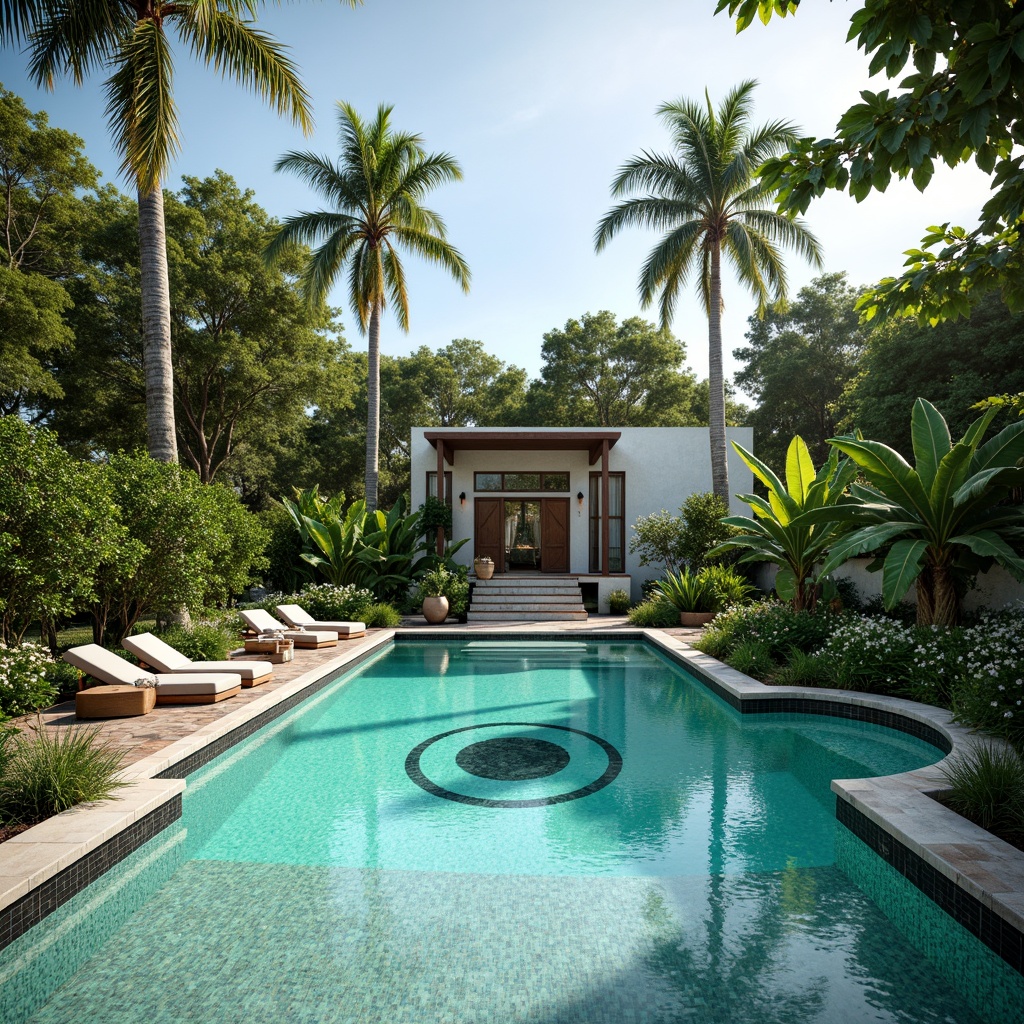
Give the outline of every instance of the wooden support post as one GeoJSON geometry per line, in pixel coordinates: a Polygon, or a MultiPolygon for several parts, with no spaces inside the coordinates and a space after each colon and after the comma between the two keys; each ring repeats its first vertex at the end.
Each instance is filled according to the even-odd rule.
{"type": "Polygon", "coordinates": [[[609,576],[610,547],[609,492],[609,443],[606,437],[602,442],[601,459],[601,576],[609,576]]]}
{"type": "MultiPolygon", "coordinates": [[[[443,441],[439,439],[436,446],[437,454],[437,499],[443,503],[446,499],[445,490],[445,479],[444,464],[445,446],[443,441]]],[[[445,532],[443,526],[438,526],[436,533],[436,552],[437,556],[443,556],[445,545],[445,532]]]]}

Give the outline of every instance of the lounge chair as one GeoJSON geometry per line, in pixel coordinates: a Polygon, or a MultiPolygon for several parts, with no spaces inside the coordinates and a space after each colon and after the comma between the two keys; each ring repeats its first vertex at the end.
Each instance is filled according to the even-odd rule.
{"type": "Polygon", "coordinates": [[[136,666],[114,653],[93,643],[66,650],[62,659],[109,687],[132,686],[140,680],[145,680],[155,685],[157,704],[205,704],[218,702],[234,696],[240,692],[242,681],[239,673],[206,673],[186,675],[154,674],[136,666]]]}
{"type": "Polygon", "coordinates": [[[267,681],[272,677],[273,666],[270,662],[257,660],[207,661],[194,662],[151,632],[127,637],[122,640],[122,646],[136,656],[145,667],[150,667],[161,673],[175,674],[236,673],[241,677],[243,688],[249,688],[267,681]]]}
{"type": "Polygon", "coordinates": [[[337,632],[340,639],[350,639],[365,636],[366,628],[365,623],[358,621],[317,621],[300,606],[294,604],[276,605],[276,612],[289,626],[309,630],[328,630],[337,632]]]}
{"type": "Polygon", "coordinates": [[[317,648],[337,645],[338,635],[337,630],[317,630],[289,629],[263,609],[240,610],[239,614],[250,630],[257,634],[277,635],[293,640],[295,648],[317,649],[317,648]]]}

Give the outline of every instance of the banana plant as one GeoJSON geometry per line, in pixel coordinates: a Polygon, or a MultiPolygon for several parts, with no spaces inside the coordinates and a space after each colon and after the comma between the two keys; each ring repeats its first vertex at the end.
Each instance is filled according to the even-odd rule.
{"type": "Polygon", "coordinates": [[[912,468],[898,452],[879,442],[846,435],[830,439],[828,443],[851,459],[867,483],[851,485],[852,503],[818,513],[823,518],[855,528],[834,545],[822,571],[829,572],[850,557],[868,552],[886,552],[868,568],[882,571],[882,595],[885,606],[892,609],[916,583],[918,624],[954,625],[960,620],[962,596],[979,573],[997,562],[1017,578],[1024,581],[1024,509],[1006,502],[1012,488],[1024,482],[1024,470],[1017,465],[1024,457],[1024,422],[1011,423],[983,445],[982,440],[998,409],[989,409],[971,425],[961,440],[953,445],[945,419],[932,404],[918,397],[912,410],[911,431],[915,464],[912,468]]]}
{"type": "Polygon", "coordinates": [[[721,521],[741,531],[711,551],[711,556],[734,548],[746,551],[739,562],[768,561],[779,566],[775,586],[780,597],[791,602],[795,610],[813,609],[818,596],[815,568],[846,527],[838,522],[814,519],[812,514],[850,500],[847,490],[857,472],[857,466],[834,449],[822,467],[816,472],[807,445],[800,436],[794,436],[787,451],[785,483],[764,463],[737,443],[731,442],[740,457],[767,489],[767,499],[751,493],[738,495],[753,511],[755,517],[729,516],[721,521]]]}
{"type": "Polygon", "coordinates": [[[321,502],[319,509],[314,502],[316,487],[310,492],[303,492],[299,497],[303,504],[284,499],[283,503],[300,533],[312,549],[301,553],[302,559],[318,570],[333,584],[368,586],[374,576],[365,559],[359,556],[365,547],[363,536],[367,514],[364,500],[355,501],[344,514],[332,502],[321,502]],[[304,512],[304,507],[320,518],[304,512]]]}

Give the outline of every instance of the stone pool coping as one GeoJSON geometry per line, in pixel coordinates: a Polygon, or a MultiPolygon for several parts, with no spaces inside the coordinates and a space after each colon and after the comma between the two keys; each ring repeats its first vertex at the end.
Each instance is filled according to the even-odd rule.
{"type": "MultiPolygon", "coordinates": [[[[837,708],[838,717],[898,716],[918,725],[906,731],[944,736],[952,755],[968,749],[975,736],[940,709],[901,699],[840,690],[767,686],[689,647],[681,638],[660,630],[617,627],[585,628],[504,628],[496,624],[484,630],[452,628],[382,630],[275,689],[125,768],[121,775],[128,784],[109,802],[70,809],[0,844],[0,949],[180,815],[184,776],[399,638],[445,640],[496,638],[605,639],[643,639],[688,670],[740,711],[779,701],[824,702],[837,708]]],[[[959,816],[932,797],[947,787],[938,765],[883,778],[833,781],[839,819],[1014,967],[1024,974],[1024,853],[959,816]]]]}

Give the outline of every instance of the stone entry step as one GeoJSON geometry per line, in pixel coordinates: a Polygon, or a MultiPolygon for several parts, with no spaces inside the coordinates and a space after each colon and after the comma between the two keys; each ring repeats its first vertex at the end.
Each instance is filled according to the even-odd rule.
{"type": "Polygon", "coordinates": [[[510,577],[502,576],[487,580],[476,580],[468,613],[468,622],[527,621],[584,621],[588,617],[583,605],[581,592],[576,578],[510,577]]]}

